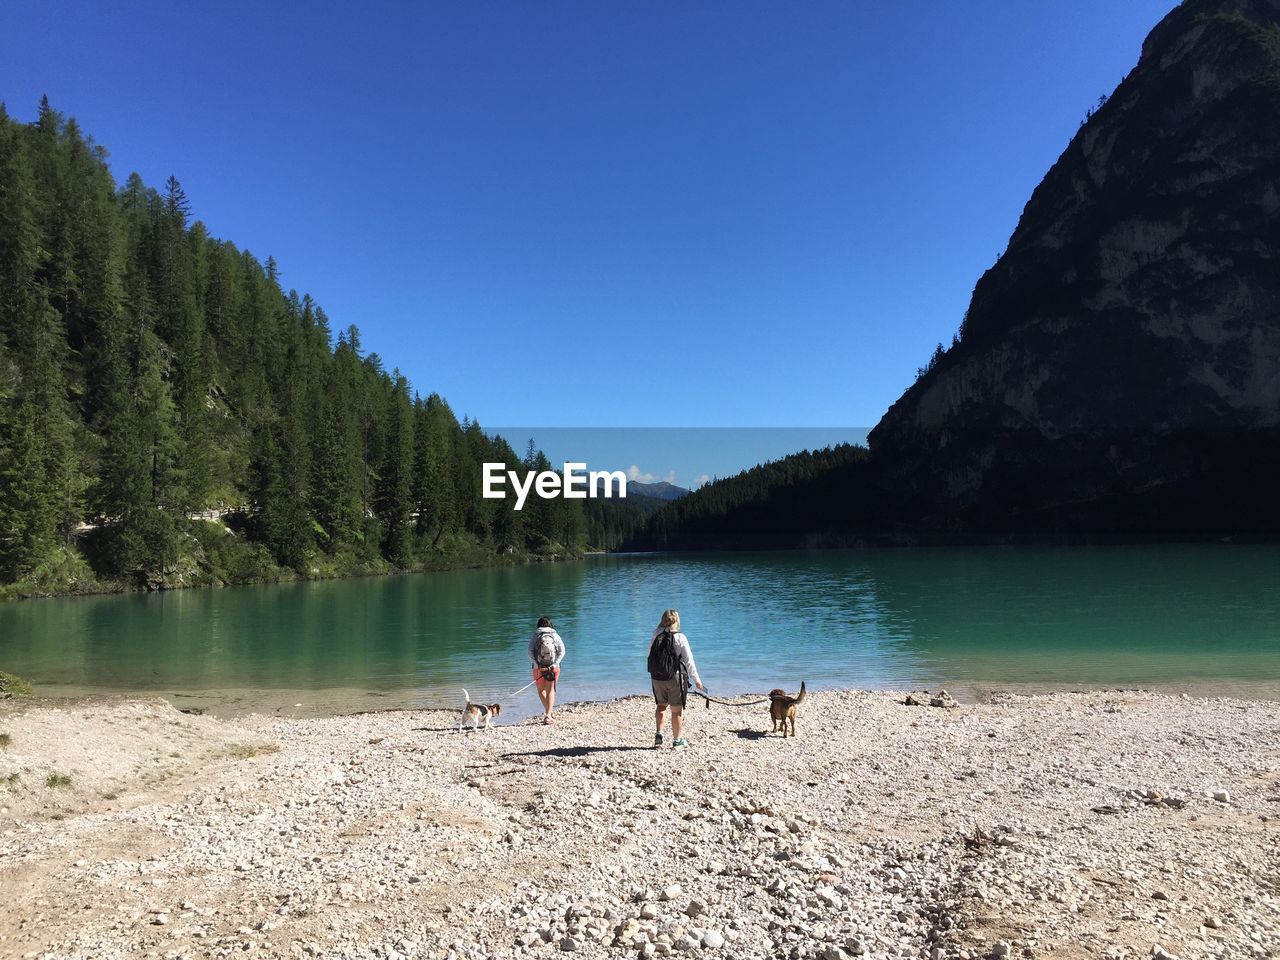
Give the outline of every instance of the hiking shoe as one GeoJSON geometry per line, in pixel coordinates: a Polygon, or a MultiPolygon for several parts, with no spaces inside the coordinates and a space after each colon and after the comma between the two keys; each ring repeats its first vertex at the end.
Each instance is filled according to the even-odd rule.
{"type": "Polygon", "coordinates": [[[681,737],[679,738],[675,738],[672,742],[672,746],[674,750],[681,750],[685,749],[689,746],[687,739],[681,737]]]}
{"type": "Polygon", "coordinates": [[[654,736],[654,745],[655,749],[659,748],[663,745],[664,741],[664,736],[662,732],[657,732],[654,736]]]}

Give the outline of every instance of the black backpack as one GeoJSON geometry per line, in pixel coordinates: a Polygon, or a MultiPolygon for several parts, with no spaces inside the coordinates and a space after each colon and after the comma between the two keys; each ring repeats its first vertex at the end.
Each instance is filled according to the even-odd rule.
{"type": "Polygon", "coordinates": [[[653,679],[659,681],[669,681],[674,679],[681,673],[682,667],[674,635],[671,630],[663,630],[653,642],[648,655],[648,671],[653,679]]]}

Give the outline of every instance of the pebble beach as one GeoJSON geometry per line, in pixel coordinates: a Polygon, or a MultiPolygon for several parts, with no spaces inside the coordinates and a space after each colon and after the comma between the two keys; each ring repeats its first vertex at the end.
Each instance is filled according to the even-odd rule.
{"type": "Polygon", "coordinates": [[[1125,691],[989,696],[984,702],[934,706],[934,696],[849,691],[811,693],[800,706],[797,738],[771,734],[767,707],[689,706],[688,751],[652,748],[652,701],[640,698],[559,708],[557,724],[507,723],[479,733],[457,733],[457,713],[430,710],[297,719],[276,715],[223,719],[181,713],[161,699],[0,702],[0,949],[0,958],[336,957],[384,960],[582,957],[989,958],[1280,957],[1280,704],[1125,691]]]}

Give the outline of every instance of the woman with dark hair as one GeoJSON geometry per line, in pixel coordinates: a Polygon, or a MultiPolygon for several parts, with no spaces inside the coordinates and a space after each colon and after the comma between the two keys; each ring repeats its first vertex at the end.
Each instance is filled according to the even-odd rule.
{"type": "Polygon", "coordinates": [[[565,645],[548,617],[541,617],[528,644],[528,654],[533,667],[533,678],[544,712],[543,723],[554,724],[552,716],[555,699],[555,692],[560,672],[560,664],[565,654],[565,645]]]}

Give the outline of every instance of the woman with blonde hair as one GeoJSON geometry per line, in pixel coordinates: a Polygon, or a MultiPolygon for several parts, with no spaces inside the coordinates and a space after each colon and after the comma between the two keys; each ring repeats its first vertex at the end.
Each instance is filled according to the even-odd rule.
{"type": "Polygon", "coordinates": [[[668,609],[664,613],[651,639],[648,657],[648,665],[656,707],[655,712],[656,730],[654,740],[655,749],[663,746],[665,710],[671,708],[672,748],[678,750],[686,748],[689,742],[682,737],[683,711],[686,704],[688,683],[691,679],[699,690],[703,689],[688,639],[681,631],[680,616],[676,610],[668,609]]]}

